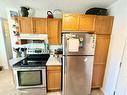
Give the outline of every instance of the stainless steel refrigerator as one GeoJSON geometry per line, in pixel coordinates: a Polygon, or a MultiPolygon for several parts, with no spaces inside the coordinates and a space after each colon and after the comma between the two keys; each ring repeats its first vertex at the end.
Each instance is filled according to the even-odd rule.
{"type": "Polygon", "coordinates": [[[62,35],[63,51],[63,86],[62,95],[89,95],[91,92],[92,76],[93,68],[94,52],[95,50],[96,36],[95,34],[81,33],[66,33],[62,35]]]}

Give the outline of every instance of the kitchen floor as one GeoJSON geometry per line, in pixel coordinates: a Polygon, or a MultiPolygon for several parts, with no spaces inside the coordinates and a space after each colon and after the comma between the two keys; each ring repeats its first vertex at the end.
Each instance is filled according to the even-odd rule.
{"type": "MultiPolygon", "coordinates": [[[[33,90],[33,89],[30,91],[17,91],[15,88],[15,86],[13,82],[12,71],[10,70],[2,70],[4,71],[0,71],[0,95],[43,95],[41,92],[41,90],[36,89],[38,90],[33,90]]],[[[96,89],[97,90],[92,90],[92,94],[90,95],[104,95],[100,90],[96,89]]],[[[51,92],[46,95],[61,95],[61,93],[59,92],[51,92]]]]}

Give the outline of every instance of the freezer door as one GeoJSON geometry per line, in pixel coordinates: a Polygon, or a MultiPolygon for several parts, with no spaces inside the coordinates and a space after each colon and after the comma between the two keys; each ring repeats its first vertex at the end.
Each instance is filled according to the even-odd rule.
{"type": "Polygon", "coordinates": [[[66,56],[62,59],[64,59],[64,62],[63,67],[64,65],[63,74],[64,72],[63,76],[64,74],[63,78],[64,76],[63,87],[63,94],[61,95],[89,95],[91,92],[91,83],[92,79],[93,63],[93,58],[95,57],[91,56],[66,56]]]}
{"type": "MultiPolygon", "coordinates": [[[[94,55],[95,46],[96,40],[96,35],[95,34],[81,33],[69,33],[67,34],[63,34],[62,36],[63,50],[63,55],[94,55]],[[78,39],[79,41],[79,46],[78,51],[75,52],[71,51],[70,50],[69,45],[70,47],[70,43],[69,40],[73,38],[74,39],[78,39]]],[[[74,46],[76,44],[74,41],[74,46]]],[[[73,48],[73,45],[72,46],[73,48]]]]}

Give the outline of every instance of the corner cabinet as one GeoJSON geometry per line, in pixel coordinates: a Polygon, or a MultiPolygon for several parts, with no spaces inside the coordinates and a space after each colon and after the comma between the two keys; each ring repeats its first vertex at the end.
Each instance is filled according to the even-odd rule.
{"type": "Polygon", "coordinates": [[[101,88],[102,86],[104,77],[105,71],[107,60],[108,52],[110,41],[110,37],[112,30],[114,17],[112,16],[96,16],[95,25],[96,42],[95,55],[94,59],[93,74],[92,84],[92,88],[101,88]]]}
{"type": "Polygon", "coordinates": [[[106,66],[108,51],[110,42],[110,35],[97,35],[96,38],[96,43],[95,54],[94,61],[93,72],[92,87],[93,88],[98,88],[102,87],[105,70],[105,66],[106,66]]]}
{"type": "Polygon", "coordinates": [[[92,32],[93,33],[94,32],[95,24],[95,18],[96,16],[95,15],[91,15],[79,14],[64,14],[63,17],[62,29],[64,32],[68,32],[66,31],[71,32],[69,31],[74,32],[79,32],[77,31],[82,32],[92,32]]]}
{"type": "Polygon", "coordinates": [[[47,31],[48,35],[49,44],[56,45],[61,44],[61,28],[62,20],[60,19],[47,19],[47,29],[48,33],[47,31]]]}
{"type": "Polygon", "coordinates": [[[57,65],[59,66],[55,65],[56,66],[52,65],[53,66],[49,65],[51,66],[47,66],[47,90],[50,91],[56,91],[61,90],[61,66],[57,65]]]}

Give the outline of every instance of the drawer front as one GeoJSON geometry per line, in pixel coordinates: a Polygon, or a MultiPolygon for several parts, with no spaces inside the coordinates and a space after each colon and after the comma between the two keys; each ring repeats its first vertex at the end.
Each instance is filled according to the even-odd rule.
{"type": "Polygon", "coordinates": [[[61,66],[47,66],[47,70],[61,70],[61,66]]]}

